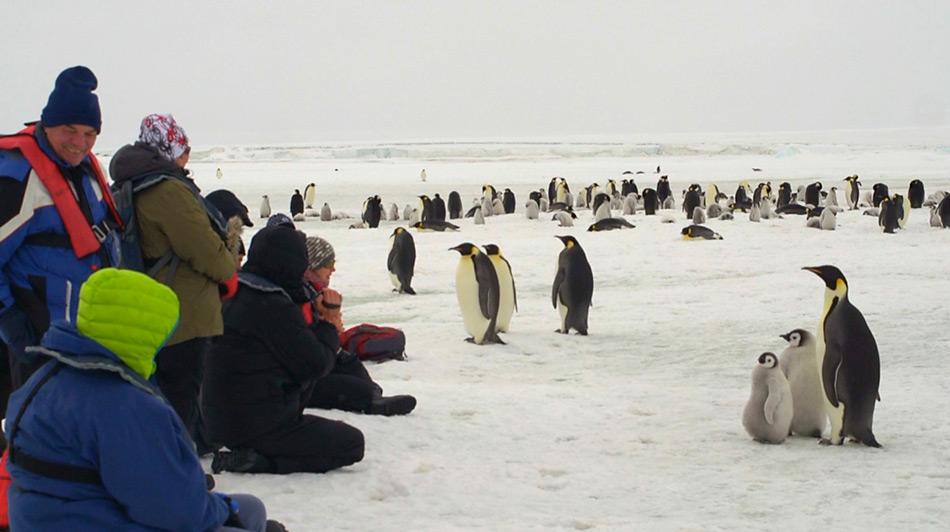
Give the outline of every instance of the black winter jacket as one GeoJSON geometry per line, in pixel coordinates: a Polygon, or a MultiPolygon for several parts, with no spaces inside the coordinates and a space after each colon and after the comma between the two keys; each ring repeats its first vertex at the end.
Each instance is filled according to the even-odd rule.
{"type": "Polygon", "coordinates": [[[202,393],[202,411],[211,441],[233,448],[299,421],[306,404],[312,382],[327,374],[333,367],[339,347],[339,339],[335,326],[324,321],[308,327],[298,306],[306,296],[303,291],[302,274],[306,264],[306,248],[302,247],[302,256],[286,257],[287,242],[272,241],[270,246],[260,240],[277,231],[287,240],[289,234],[300,234],[288,228],[267,228],[255,235],[237,293],[224,307],[224,334],[216,340],[206,362],[202,393]]]}

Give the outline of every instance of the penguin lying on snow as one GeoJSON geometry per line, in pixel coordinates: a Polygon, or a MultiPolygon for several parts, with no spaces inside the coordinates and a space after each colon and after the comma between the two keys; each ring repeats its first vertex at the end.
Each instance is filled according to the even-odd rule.
{"type": "Polygon", "coordinates": [[[787,438],[793,417],[793,401],[789,384],[778,364],[778,359],[773,353],[765,352],[758,357],[756,366],[752,374],[752,383],[751,394],[743,413],[743,426],[754,440],[763,443],[780,444],[787,438]]]}
{"type": "Polygon", "coordinates": [[[411,281],[414,274],[414,266],[416,258],[416,253],[413,236],[403,227],[396,227],[391,236],[392,246],[387,259],[387,266],[393,286],[395,291],[412,295],[417,294],[411,287],[411,281]]]}
{"type": "Polygon", "coordinates": [[[573,227],[573,218],[568,212],[564,211],[559,211],[553,215],[552,220],[558,221],[560,227],[573,227]]]}
{"type": "Polygon", "coordinates": [[[840,445],[846,436],[851,436],[868,446],[880,447],[872,431],[872,425],[875,402],[879,400],[880,362],[877,344],[861,312],[848,299],[849,288],[847,281],[841,271],[834,265],[802,268],[822,278],[826,287],[823,311],[818,326],[817,356],[826,412],[831,422],[830,438],[822,443],[840,445]]]}
{"type": "Polygon", "coordinates": [[[487,255],[483,253],[473,244],[467,242],[448,249],[459,252],[460,258],[456,273],[456,293],[466,330],[471,336],[465,340],[480,345],[487,343],[505,343],[498,337],[496,327],[500,301],[499,282],[495,269],[487,255]]]}
{"type": "Polygon", "coordinates": [[[565,245],[558,257],[558,267],[552,287],[552,305],[558,309],[561,317],[561,327],[556,331],[566,335],[571,328],[575,329],[580,335],[588,335],[588,315],[592,300],[593,286],[593,277],[590,265],[582,248],[573,236],[556,236],[565,245]]]}
{"type": "Polygon", "coordinates": [[[701,225],[691,225],[683,228],[681,231],[682,238],[685,240],[723,240],[722,236],[709,228],[701,225]]]}
{"type": "Polygon", "coordinates": [[[421,231],[424,230],[430,230],[442,232],[447,231],[459,231],[459,226],[453,224],[450,222],[428,221],[426,222],[416,222],[411,226],[421,231]]]}
{"type": "Polygon", "coordinates": [[[618,229],[633,228],[636,226],[622,218],[605,218],[589,226],[588,232],[607,231],[618,229]]]}

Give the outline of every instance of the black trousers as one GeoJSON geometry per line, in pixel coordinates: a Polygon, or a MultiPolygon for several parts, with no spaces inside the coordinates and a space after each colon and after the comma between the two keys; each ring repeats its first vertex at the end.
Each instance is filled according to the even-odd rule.
{"type": "Polygon", "coordinates": [[[312,392],[307,403],[307,407],[327,409],[337,409],[355,412],[366,412],[370,407],[372,400],[382,395],[382,389],[372,379],[362,362],[353,354],[346,360],[335,364],[334,368],[328,375],[314,383],[312,392]]]}
{"type": "Polygon", "coordinates": [[[157,368],[155,378],[160,389],[181,419],[195,441],[199,441],[200,432],[199,395],[203,374],[204,359],[211,345],[211,338],[204,337],[189,340],[161,349],[156,356],[157,368]]]}
{"type": "Polygon", "coordinates": [[[303,415],[298,422],[262,437],[254,438],[241,446],[250,448],[271,460],[272,473],[283,474],[298,472],[307,472],[322,473],[358,462],[363,459],[365,443],[362,432],[346,423],[310,415],[303,415]]]}

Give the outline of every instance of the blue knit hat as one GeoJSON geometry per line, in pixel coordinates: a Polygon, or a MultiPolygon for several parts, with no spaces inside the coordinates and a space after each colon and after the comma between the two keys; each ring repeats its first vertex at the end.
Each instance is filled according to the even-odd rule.
{"type": "Polygon", "coordinates": [[[85,125],[95,128],[97,132],[101,132],[101,114],[97,95],[91,92],[97,88],[97,79],[91,70],[83,66],[76,66],[67,69],[60,73],[56,80],[54,89],[50,94],[47,105],[42,112],[40,121],[42,125],[50,127],[68,124],[78,124],[85,125]]]}

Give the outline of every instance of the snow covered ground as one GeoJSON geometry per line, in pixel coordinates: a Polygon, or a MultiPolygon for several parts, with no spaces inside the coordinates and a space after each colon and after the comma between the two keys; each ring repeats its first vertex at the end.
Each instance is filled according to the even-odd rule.
{"type": "Polygon", "coordinates": [[[950,231],[929,227],[927,210],[913,210],[907,230],[883,235],[875,219],[855,211],[842,213],[833,233],[809,229],[800,215],[752,223],[739,212],[734,221],[712,220],[708,225],[725,236],[723,241],[681,241],[679,231],[689,222],[677,209],[675,224],[660,224],[660,216],[629,215],[635,230],[586,233],[593,214],[582,209],[574,228],[559,228],[548,216],[528,221],[522,211],[529,192],[562,175],[574,190],[634,170],[639,188],[655,187],[657,164],[670,178],[675,194],[693,182],[732,194],[739,181],[803,184],[818,180],[843,189],[843,177],[857,173],[866,188],[879,181],[905,195],[910,179],[922,179],[928,192],[950,189],[950,129],[939,130],[740,136],[638,143],[643,149],[612,143],[406,144],[394,152],[392,146],[215,148],[194,151],[192,167],[203,191],[230,188],[250,207],[256,224],[261,194],[269,194],[275,211],[286,211],[292,190],[316,182],[318,207],[325,203],[355,219],[324,222],[312,217],[297,227],[332,241],[338,256],[333,285],[344,294],[345,323],[369,322],[399,326],[407,332],[409,361],[371,366],[371,372],[389,394],[412,393],[420,404],[407,418],[384,418],[333,411],[315,413],[350,423],[365,432],[368,451],[360,464],[324,475],[217,475],[219,489],[262,496],[271,514],[295,532],[317,530],[815,530],[945,530],[950,519],[950,370],[947,297],[950,292],[950,231]],[[849,279],[852,302],[862,310],[878,342],[882,363],[881,397],[873,428],[883,448],[819,446],[815,440],[795,437],[780,445],[755,444],[740,425],[756,357],[764,351],[782,352],[786,344],[778,335],[799,327],[814,331],[822,307],[823,283],[801,266],[836,264],[849,279]],[[378,193],[386,206],[416,204],[416,195],[460,191],[466,209],[486,182],[515,191],[518,213],[489,219],[482,227],[465,218],[458,233],[413,232],[418,253],[413,296],[393,294],[385,266],[392,229],[407,222],[383,222],[378,229],[350,230],[366,197],[378,193]],[[467,342],[453,288],[458,254],[447,249],[465,241],[498,244],[512,264],[520,306],[503,346],[475,346],[467,342]],[[550,295],[561,233],[576,235],[593,267],[595,287],[589,337],[555,334],[559,319],[550,295]]]}

